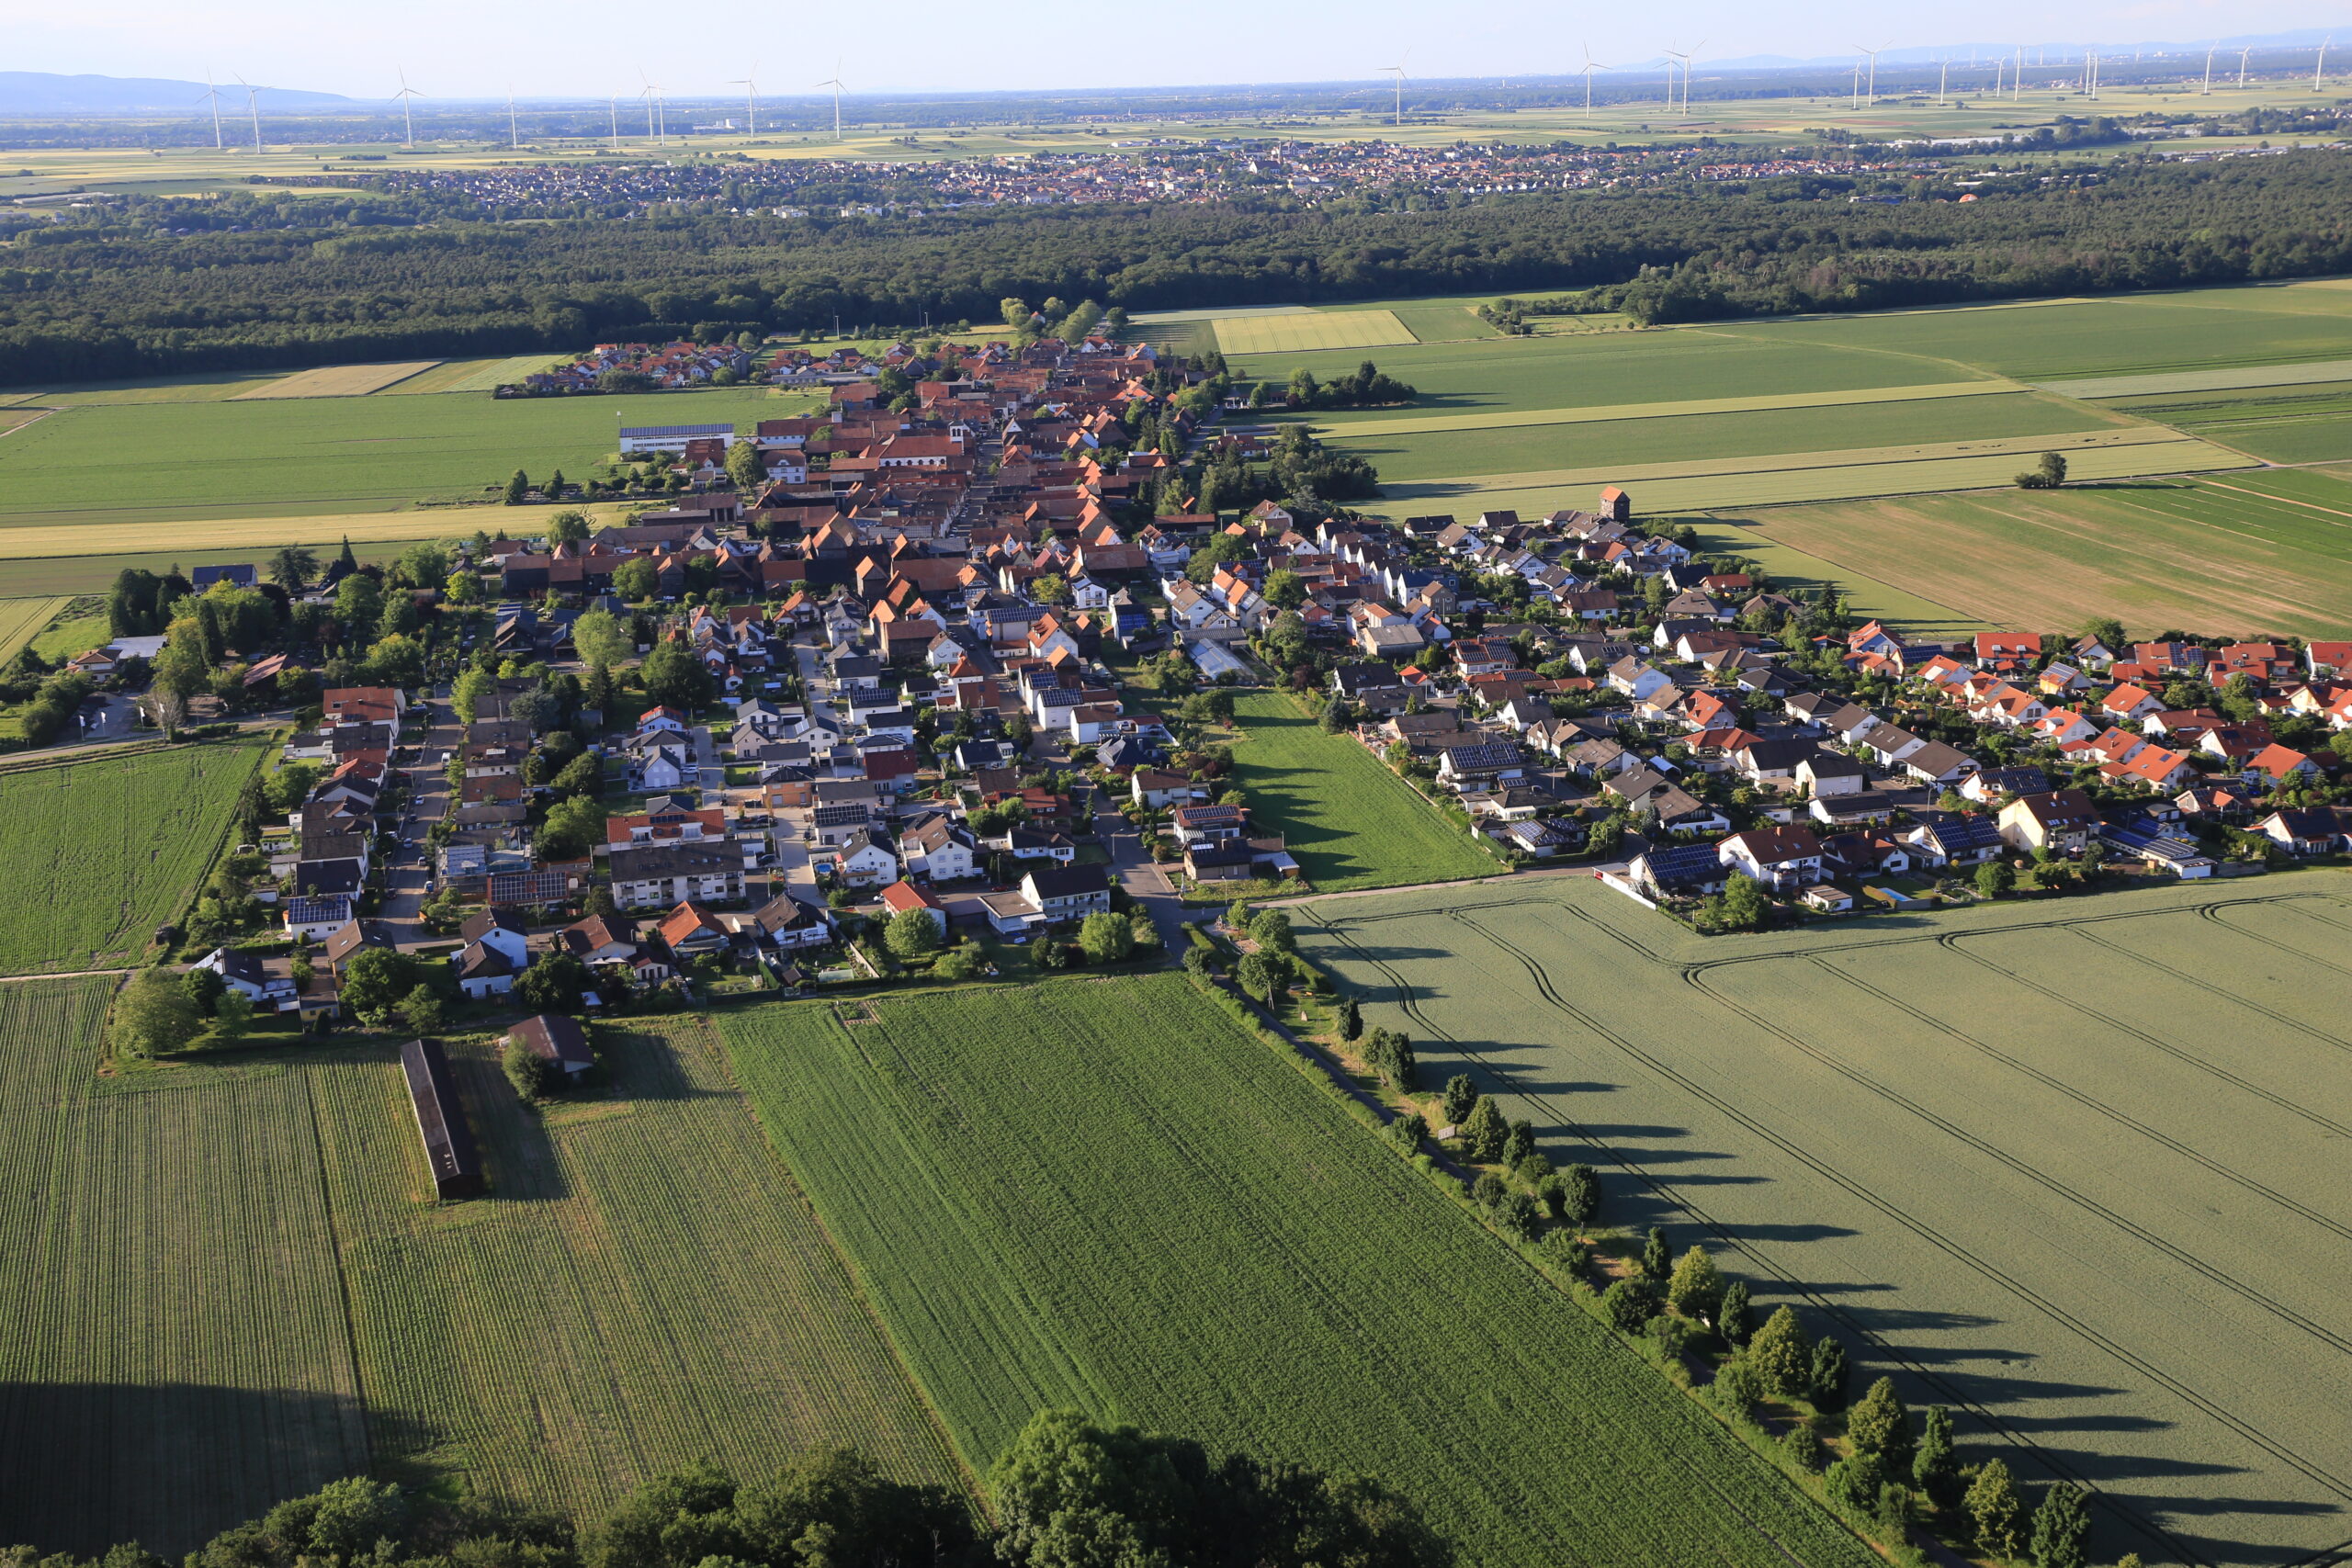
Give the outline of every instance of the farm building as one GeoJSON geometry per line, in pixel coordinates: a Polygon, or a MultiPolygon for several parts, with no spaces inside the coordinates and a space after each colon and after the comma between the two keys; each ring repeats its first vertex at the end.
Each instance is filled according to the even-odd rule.
{"type": "Polygon", "coordinates": [[[446,1055],[437,1041],[418,1038],[401,1047],[401,1061],[414,1112],[437,1196],[446,1200],[478,1196],[485,1190],[480,1157],[446,1055]]]}
{"type": "Polygon", "coordinates": [[[574,1019],[558,1014],[541,1014],[514,1024],[505,1038],[508,1043],[518,1043],[575,1080],[595,1064],[582,1024],[574,1019]]]}

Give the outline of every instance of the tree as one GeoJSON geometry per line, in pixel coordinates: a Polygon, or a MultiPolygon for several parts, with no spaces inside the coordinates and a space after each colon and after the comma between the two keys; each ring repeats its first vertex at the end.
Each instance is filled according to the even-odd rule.
{"type": "Polygon", "coordinates": [[[2070,1483],[2059,1481],[2048,1487],[2033,1515],[2031,1528],[2031,1549],[2036,1568],[2086,1568],[2084,1542],[2091,1526],[2081,1490],[2070,1483]]]}
{"type": "Polygon", "coordinates": [[[518,506],[526,503],[530,491],[530,484],[525,470],[518,468],[511,476],[504,488],[503,503],[510,506],[518,506]]]}
{"type": "Polygon", "coordinates": [[[1243,955],[1234,967],[1235,977],[1245,992],[1261,1002],[1271,1002],[1276,980],[1273,969],[1262,953],[1253,952],[1243,955]]]}
{"type": "Polygon", "coordinates": [[[1724,1291],[1723,1276],[1702,1247],[1693,1244],[1675,1265],[1667,1291],[1668,1303],[1678,1314],[1696,1319],[1713,1320],[1724,1291]]]}
{"type": "Polygon", "coordinates": [[[424,647],[416,638],[403,634],[383,637],[369,648],[367,663],[369,675],[379,684],[405,687],[416,685],[423,680],[425,659],[424,647]]]}
{"type": "Polygon", "coordinates": [[[902,910],[893,915],[884,931],[884,943],[892,955],[903,961],[910,961],[925,956],[936,951],[939,945],[939,934],[936,923],[930,909],[918,908],[902,910]]]}
{"type": "Polygon", "coordinates": [[[1891,1473],[1900,1474],[1908,1472],[1914,1447],[1907,1409],[1897,1393],[1891,1377],[1882,1377],[1874,1382],[1862,1398],[1855,1403],[1848,1416],[1848,1435],[1855,1450],[1879,1455],[1891,1473]]]}
{"type": "Polygon", "coordinates": [[[442,998],[428,984],[419,983],[402,999],[400,1010],[409,1029],[420,1035],[435,1033],[444,1026],[446,1011],[442,998]]]}
{"type": "Polygon", "coordinates": [[[1791,1398],[1804,1393],[1809,1383],[1812,1361],[1812,1345],[1792,1308],[1784,1306],[1777,1310],[1753,1337],[1747,1354],[1769,1393],[1776,1398],[1791,1398]]]}
{"type": "Polygon", "coordinates": [[[1286,912],[1277,909],[1269,909],[1259,914],[1250,921],[1249,931],[1252,940],[1262,949],[1287,954],[1295,952],[1295,942],[1291,920],[1286,912]]]}
{"type": "Polygon", "coordinates": [[[1340,1000],[1338,1010],[1338,1026],[1342,1041],[1352,1042],[1362,1037],[1363,1022],[1360,1004],[1351,996],[1340,1000]]]}
{"type": "Polygon", "coordinates": [[[1745,1344],[1753,1327],[1750,1320],[1750,1293],[1744,1280],[1734,1280],[1724,1290],[1716,1316],[1716,1329],[1724,1340],[1735,1347],[1745,1344]]]}
{"type": "Polygon", "coordinates": [[[1945,1408],[1931,1406],[1925,1411],[1922,1433],[1911,1466],[1912,1480],[1938,1507],[1950,1508],[1958,1501],[1961,1492],[1959,1469],[1951,1419],[1945,1408]]]}
{"type": "Polygon", "coordinates": [[[514,995],[534,1012],[576,1013],[582,1009],[583,994],[591,987],[593,977],[585,964],[567,953],[550,952],[541,953],[514,982],[514,995]]]}
{"type": "Polygon", "coordinates": [[[1849,1366],[1842,1343],[1833,1337],[1826,1335],[1814,1347],[1808,1382],[1808,1395],[1818,1409],[1835,1412],[1842,1408],[1847,1402],[1849,1366]]]}
{"type": "Polygon", "coordinates": [[[315,553],[303,546],[288,544],[277,549],[269,557],[266,571],[270,581],[291,594],[299,594],[317,574],[319,568],[315,553]]]}
{"type": "Polygon", "coordinates": [[[1477,1163],[1490,1163],[1500,1156],[1508,1133],[1504,1119],[1492,1097],[1481,1097],[1472,1110],[1466,1122],[1461,1124],[1461,1135],[1469,1157],[1477,1163]]]}
{"type": "Polygon", "coordinates": [[[2015,874],[2005,862],[1994,860],[1978,866],[1974,877],[1974,886],[1979,896],[1988,900],[1994,899],[2010,891],[2015,886],[2015,874]]]}
{"type": "MultiPolygon", "coordinates": [[[[588,855],[605,835],[605,814],[600,798],[594,795],[575,795],[553,805],[536,837],[535,847],[542,864],[579,860],[588,855]]],[[[601,789],[601,773],[597,783],[601,789]]]]}
{"type": "Polygon", "coordinates": [[[1481,1096],[1467,1074],[1457,1074],[1448,1080],[1443,1089],[1442,1108],[1448,1123],[1458,1128],[1464,1122],[1481,1096]]]}
{"type": "Polygon", "coordinates": [[[1612,1282],[1602,1294],[1602,1307],[1609,1320],[1622,1334],[1634,1335],[1641,1333],[1651,1318],[1657,1315],[1658,1297],[1654,1281],[1645,1275],[1631,1275],[1612,1282]]]}
{"type": "Polygon", "coordinates": [[[117,1055],[130,1057],[153,1057],[175,1050],[194,1038],[201,1026],[201,1013],[198,1003],[167,968],[153,967],[136,972],[115,999],[108,1032],[108,1044],[117,1055]]]}
{"type": "Polygon", "coordinates": [[[1735,871],[1727,878],[1721,904],[1721,923],[1729,930],[1752,932],[1762,929],[1770,919],[1770,901],[1761,884],[1746,874],[1735,871]]]}
{"type": "Polygon", "coordinates": [[[1116,913],[1098,912],[1088,915],[1080,923],[1078,939],[1090,962],[1100,964],[1120,962],[1131,955],[1136,946],[1134,926],[1125,917],[1116,913]]]}
{"type": "Polygon", "coordinates": [[[641,672],[647,697],[654,704],[672,706],[691,715],[712,701],[713,682],[710,674],[697,657],[682,643],[665,640],[656,644],[645,660],[641,672]]]}
{"type": "Polygon", "coordinates": [[[1874,1512],[1885,1477],[1884,1468],[1875,1455],[1855,1452],[1832,1463],[1825,1478],[1825,1488],[1833,1502],[1852,1513],[1867,1516],[1874,1512]]]}
{"type": "Polygon", "coordinates": [[[1752,1416],[1754,1407],[1765,1395],[1760,1379],[1748,1362],[1735,1359],[1722,1366],[1709,1390],[1710,1395],[1719,1406],[1736,1418],[1745,1420],[1752,1416]]]}
{"type": "Polygon", "coordinates": [[[753,496],[767,480],[767,469],[763,455],[755,441],[739,440],[730,445],[726,457],[726,470],[739,493],[747,498],[753,496]]]}
{"type": "Polygon", "coordinates": [[[510,1038],[503,1047],[499,1057],[502,1072],[521,1100],[527,1103],[544,1099],[550,1086],[550,1063],[518,1040],[510,1038]]]}
{"type": "Polygon", "coordinates": [[[1642,1265],[1645,1275],[1657,1282],[1662,1293],[1671,1271],[1671,1254],[1663,1228],[1653,1226],[1649,1233],[1644,1247],[1642,1265]]]}
{"type": "Polygon", "coordinates": [[[368,947],[356,952],[344,964],[342,1000],[361,1021],[371,1027],[383,1027],[420,979],[416,959],[392,949],[368,947]]]}
{"type": "Polygon", "coordinates": [[[560,546],[584,542],[589,537],[589,525],[587,515],[576,510],[565,510],[556,513],[548,521],[547,536],[551,545],[560,546]]]}
{"type": "Polygon", "coordinates": [[[1285,568],[1277,570],[1268,575],[1263,593],[1265,599],[1279,609],[1295,610],[1304,604],[1307,593],[1306,581],[1295,571],[1285,568]]]}
{"type": "Polygon", "coordinates": [[[1983,1551],[1997,1558],[2014,1558],[2018,1552],[2022,1504],[2011,1474],[2004,1461],[1997,1457],[1987,1461],[1964,1495],[1962,1506],[1973,1524],[1976,1542],[1983,1551]]]}
{"type": "Polygon", "coordinates": [[[660,589],[658,571],[650,559],[640,556],[623,560],[612,573],[612,590],[616,596],[627,602],[640,602],[651,599],[660,589]]]}
{"type": "Polygon", "coordinates": [[[1599,1212],[1600,1194],[1597,1173],[1589,1165],[1573,1164],[1561,1173],[1564,1190],[1563,1216],[1571,1224],[1580,1226],[1589,1224],[1599,1212]]]}
{"type": "Polygon", "coordinates": [[[1060,605],[1069,604],[1071,592],[1067,578],[1059,574],[1048,573],[1034,579],[1030,584],[1030,594],[1039,604],[1060,605]]]}

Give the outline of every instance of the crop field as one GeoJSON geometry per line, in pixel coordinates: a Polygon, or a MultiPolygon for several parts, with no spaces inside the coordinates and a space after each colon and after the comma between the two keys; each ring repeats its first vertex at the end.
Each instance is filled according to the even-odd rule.
{"type": "Polygon", "coordinates": [[[40,595],[28,597],[0,599],[0,665],[13,658],[18,649],[29,644],[71,602],[70,596],[40,595]]]}
{"type": "Polygon", "coordinates": [[[1234,773],[1250,799],[1253,820],[1284,835],[1285,845],[1318,890],[1329,891],[1449,880],[1499,874],[1501,866],[1351,738],[1327,733],[1283,693],[1250,690],[1238,694],[1237,716],[1247,739],[1234,749],[1234,773]]]}
{"type": "Polygon", "coordinates": [[[1394,313],[1386,310],[1272,314],[1218,318],[1212,323],[1220,347],[1226,354],[1236,355],[1268,353],[1326,351],[1413,344],[1418,341],[1394,313]]]}
{"type": "Polygon", "coordinates": [[[492,401],[465,398],[324,398],[68,408],[0,440],[0,525],[55,525],[61,515],[102,523],[121,515],[192,517],[207,510],[248,517],[274,506],[303,505],[322,513],[356,510],[352,503],[480,494],[520,467],[540,478],[556,467],[580,476],[616,451],[616,428],[622,423],[739,421],[776,416],[777,404],[765,389],[679,394],[492,401]]]}
{"type": "Polygon", "coordinates": [[[0,775],[0,860],[16,912],[0,926],[0,975],[110,967],[132,963],[159,924],[176,919],[220,849],[232,807],[262,754],[250,744],[208,744],[13,771],[0,775]]]}
{"type": "Polygon", "coordinates": [[[281,371],[233,371],[80,384],[59,389],[17,394],[22,401],[46,407],[119,404],[125,405],[219,401],[240,397],[285,378],[281,371]]]}
{"type": "Polygon", "coordinates": [[[553,354],[542,353],[498,358],[447,361],[385,389],[388,396],[450,392],[488,392],[502,385],[519,381],[526,376],[548,369],[563,357],[553,354]]]}
{"type": "MultiPolygon", "coordinates": [[[[481,507],[423,508],[355,513],[294,513],[280,516],[241,516],[198,519],[118,521],[0,527],[0,581],[20,565],[28,569],[53,558],[88,552],[96,542],[112,542],[124,553],[164,554],[176,549],[192,561],[203,558],[203,552],[243,551],[223,558],[247,559],[288,542],[334,547],[347,536],[355,545],[469,536],[476,531],[537,534],[557,509],[548,505],[514,510],[493,504],[481,507]]],[[[622,503],[574,503],[568,507],[600,522],[621,514],[622,503]]],[[[110,550],[104,559],[120,558],[110,550]]]]}
{"type": "Polygon", "coordinates": [[[353,1326],[379,1464],[424,1473],[462,1472],[471,1487],[543,1506],[601,1511],[644,1475],[709,1455],[753,1475],[819,1442],[854,1442],[901,1478],[959,1483],[952,1451],[867,1313],[851,1276],[762,1134],[706,1026],[681,1018],[597,1031],[597,1051],[614,1080],[606,1097],[526,1113],[482,1043],[452,1043],[451,1053],[492,1187],[490,1198],[458,1205],[434,1205],[397,1059],[388,1049],[342,1047],[312,1067],[326,1180],[339,1224],[353,1326]]]}
{"type": "MultiPolygon", "coordinates": [[[[343,530],[300,525],[290,520],[250,529],[258,542],[233,549],[180,549],[12,558],[4,552],[11,534],[0,529],[0,590],[18,593],[94,594],[105,592],[123,569],[135,568],[161,572],[175,565],[185,570],[198,565],[254,563],[257,552],[288,542],[334,548],[343,530]]],[[[406,538],[374,539],[355,529],[351,535],[355,555],[361,562],[388,560],[398,554],[406,538]]],[[[413,538],[445,538],[471,530],[429,526],[430,513],[420,513],[428,525],[401,528],[397,532],[413,538]]],[[[199,536],[203,530],[194,525],[168,529],[168,537],[199,536]]]]}
{"type": "Polygon", "coordinates": [[[1861,619],[1877,619],[1906,636],[1931,640],[1962,637],[1994,627],[1993,623],[1821,559],[1764,535],[1761,522],[1704,513],[1652,514],[1669,528],[1688,525],[1695,529],[1706,552],[1742,556],[1758,561],[1773,580],[1776,588],[1792,587],[1843,592],[1851,612],[1861,619]]]}
{"type": "Polygon", "coordinates": [[[437,366],[438,360],[322,367],[302,371],[256,389],[237,394],[238,400],[360,397],[374,393],[437,366]]]}
{"type": "Polygon", "coordinates": [[[1982,380],[1909,387],[1773,395],[1644,404],[1632,403],[1457,415],[1406,416],[1351,423],[1331,428],[1350,441],[1404,435],[1771,411],[1939,400],[1950,398],[2010,394],[2021,389],[2013,383],[1982,380]]]}
{"type": "Polygon", "coordinates": [[[1248,1036],[1184,976],[1165,974],[860,1001],[767,1006],[720,1021],[738,1075],[971,1464],[985,1468],[1036,1407],[1061,1404],[1283,1458],[1374,1473],[1409,1495],[1475,1564],[1867,1564],[1874,1557],[1518,1259],[1273,1050],[1248,1036]]]}
{"type": "Polygon", "coordinates": [[[2208,368],[2196,370],[2040,382],[2043,389],[2078,399],[2110,399],[2220,390],[2303,385],[2352,378],[2352,359],[2311,363],[2208,368]]]}
{"type": "Polygon", "coordinates": [[[1613,483],[1634,488],[1636,506],[1645,513],[1722,506],[1760,506],[1969,490],[2004,489],[2042,450],[2064,452],[2075,479],[2094,480],[2257,467],[2256,460],[2160,426],[2148,425],[2077,434],[1940,443],[1838,452],[1770,454],[1749,457],[1487,475],[1384,485],[1385,513],[1402,515],[1509,508],[1537,515],[1561,506],[1590,506],[1597,488],[1613,483]]]}
{"type": "Polygon", "coordinates": [[[1862,1379],[1891,1371],[1908,1401],[1953,1406],[1968,1458],[1999,1451],[2030,1475],[2071,1475],[2095,1490],[2094,1562],[2138,1550],[2153,1561],[2256,1565],[2301,1560],[2352,1535],[2352,1305],[2336,1285],[2352,1267],[2352,1171],[2337,1155],[2352,1126],[2343,998],[2352,980],[2352,875],[2315,871],[2247,883],[2184,886],[1736,938],[1700,939],[1581,877],[1324,903],[1293,910],[1303,945],[1365,998],[1369,1018],[1413,1034],[1429,1081],[1465,1070],[1535,1122],[1549,1154],[1603,1170],[1606,1220],[1728,1247],[1734,1268],[1847,1339],[1862,1379]]]}
{"type": "Polygon", "coordinates": [[[1736,457],[1864,450],[1913,443],[1946,444],[2117,431],[2119,418],[2042,393],[1896,402],[1849,402],[1829,407],[1793,407],[1444,432],[1359,439],[1351,429],[1335,429],[1329,438],[1337,448],[1373,461],[1385,481],[1410,482],[1464,474],[1498,474],[1605,466],[1673,465],[1736,457]]]}
{"type": "Polygon", "coordinates": [[[1781,509],[1751,520],[1756,535],[1864,576],[2007,626],[2068,627],[2093,615],[2112,615],[2144,632],[2180,627],[2338,637],[2352,631],[2352,483],[2323,473],[2288,471],[2070,487],[2055,492],[2001,491],[1781,509]]]}
{"type": "Polygon", "coordinates": [[[170,1559],[289,1496],[368,1468],[370,1451],[335,1273],[334,1232],[304,1077],[280,1067],[206,1066],[110,1080],[98,1077],[99,1032],[113,982],[95,977],[0,984],[0,1185],[11,1263],[0,1275],[0,1461],[9,1473],[8,1536],[52,1551],[93,1554],[133,1538],[170,1559]]]}

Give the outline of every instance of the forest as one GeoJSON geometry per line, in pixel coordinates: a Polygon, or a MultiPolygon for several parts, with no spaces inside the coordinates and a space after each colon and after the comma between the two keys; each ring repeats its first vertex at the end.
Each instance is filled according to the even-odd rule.
{"type": "Polygon", "coordinates": [[[143,199],[12,227],[0,258],[0,384],[579,348],[591,341],[725,333],[992,321],[1003,297],[1091,299],[1136,310],[1497,291],[1611,288],[1614,306],[1646,322],[2278,279],[2352,271],[2352,161],[2323,149],[2193,164],[2145,158],[1987,182],[1971,202],[1943,176],[1921,176],[1895,193],[1821,177],[1476,198],[1442,211],[1250,211],[1222,204],[992,209],[893,220],[754,217],[702,204],[631,218],[502,223],[423,195],[143,199]]]}

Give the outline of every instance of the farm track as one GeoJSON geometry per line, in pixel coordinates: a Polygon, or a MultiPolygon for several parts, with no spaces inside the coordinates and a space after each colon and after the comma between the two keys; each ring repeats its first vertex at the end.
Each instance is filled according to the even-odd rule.
{"type": "MultiPolygon", "coordinates": [[[[1517,960],[1545,1003],[1605,1043],[1678,1087],[2030,1306],[2102,1352],[2112,1357],[2335,1495],[2352,1499],[2352,1492],[2327,1469],[2195,1390],[2039,1292],[2017,1276],[1786,1139],[1562,998],[1534,957],[1469,917],[1487,909],[1532,906],[1565,914],[1632,952],[1657,962],[1674,962],[1623,931],[1571,906],[1533,899],[1510,899],[1442,913],[1517,960]]],[[[1901,1365],[2007,1440],[2033,1453],[2053,1472],[2067,1475],[2098,1494],[2100,1489],[2049,1450],[1962,1393],[1948,1378],[1898,1351],[1864,1326],[1838,1303],[1795,1285],[1793,1292],[1876,1348],[1886,1360],[1901,1365]]],[[[1546,1111],[1572,1135],[1595,1147],[1656,1193],[1705,1224],[1726,1247],[1758,1258],[1785,1279],[1793,1276],[1773,1265],[1764,1249],[1730,1235],[1728,1227],[1693,1202],[1669,1180],[1655,1176],[1591,1136],[1551,1097],[1513,1087],[1510,1091],[1546,1111]]],[[[1349,931],[1335,925],[1324,929],[1391,984],[1400,1007],[1418,1026],[1478,1062],[1504,1084],[1511,1086],[1514,1076],[1437,1025],[1421,1006],[1413,987],[1394,966],[1369,954],[1349,931]]],[[[1788,953],[1758,953],[1679,965],[1692,987],[1779,1038],[1786,1033],[1726,998],[1701,977],[1707,969],[1793,956],[1788,953]]],[[[2100,1494],[2101,1504],[2116,1517],[2188,1561],[2203,1561],[2194,1549],[2158,1525],[2100,1494]]],[[[2338,1337],[2256,1292],[2239,1292],[2254,1303],[2337,1343],[2338,1337]]],[[[2044,924],[2072,927],[2143,917],[2159,911],[2130,910],[2070,917],[2044,924]]],[[[1847,944],[1836,951],[1906,946],[1938,939],[1933,936],[1907,935],[1847,944]]],[[[2231,905],[2281,902],[2315,897],[2308,894],[2280,894],[2230,900],[2231,905]]],[[[1361,923],[1420,917],[1435,911],[1403,911],[1367,917],[1361,923]]],[[[2332,1551],[2321,1551],[2302,1560],[2314,1562],[2332,1559],[2332,1551]]],[[[2313,1218],[2301,1205],[2281,1198],[2286,1207],[2313,1218]]],[[[2165,1255],[2187,1259],[2177,1249],[2158,1242],[2165,1255]]],[[[2211,1277],[2199,1259],[2188,1264],[2211,1277]]],[[[1987,1151],[2014,1167],[2015,1162],[1996,1151],[1987,1151]]],[[[2038,1172],[2027,1170],[2028,1176],[2050,1185],[2038,1172]]],[[[1862,1079],[1863,1087],[1876,1091],[1880,1087],[1862,1079]]],[[[2323,1219],[2331,1230],[2343,1228],[2323,1219]]],[[[1824,1063],[1843,1073],[1838,1063],[1824,1063]]]]}

